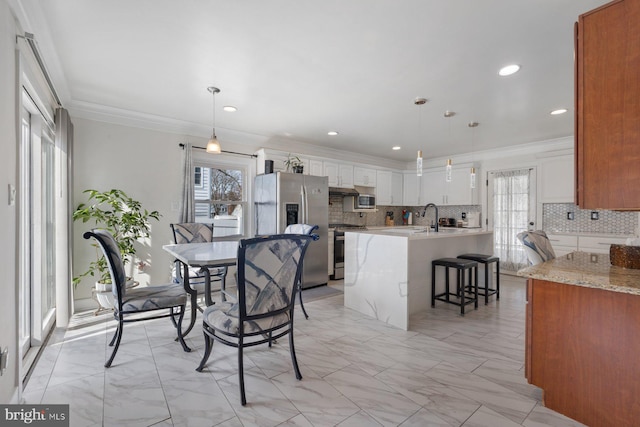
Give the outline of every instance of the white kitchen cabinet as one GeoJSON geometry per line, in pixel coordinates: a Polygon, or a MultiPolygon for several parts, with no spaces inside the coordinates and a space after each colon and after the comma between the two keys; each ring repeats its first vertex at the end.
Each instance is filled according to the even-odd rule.
{"type": "Polygon", "coordinates": [[[375,169],[366,168],[357,166],[353,168],[353,184],[355,185],[372,187],[376,187],[376,182],[377,174],[375,169]]]}
{"type": "Polygon", "coordinates": [[[540,174],[539,172],[540,200],[543,203],[574,203],[575,178],[574,167],[574,159],[573,155],[565,155],[541,160],[539,166],[540,174]]]}
{"type": "Polygon", "coordinates": [[[403,205],[410,206],[416,206],[420,205],[419,197],[420,195],[420,177],[417,176],[415,172],[405,172],[403,175],[403,205]]]}
{"type": "Polygon", "coordinates": [[[578,235],[549,234],[548,233],[548,237],[555,254],[559,257],[578,250],[578,235]]]}
{"type": "Polygon", "coordinates": [[[420,195],[420,204],[434,203],[439,206],[454,205],[471,205],[477,203],[477,197],[478,183],[480,182],[478,170],[476,170],[476,189],[470,189],[470,166],[453,167],[452,172],[452,178],[451,182],[446,182],[445,177],[445,167],[441,168],[428,169],[424,171],[422,179],[422,189],[420,195]]]}
{"type": "Polygon", "coordinates": [[[391,171],[382,171],[378,170],[377,173],[376,180],[377,184],[376,189],[376,205],[382,206],[391,205],[392,197],[391,193],[392,189],[391,187],[392,183],[392,175],[391,171]]]}
{"type": "Polygon", "coordinates": [[[578,236],[578,250],[585,252],[594,253],[609,254],[611,244],[625,244],[627,237],[597,236],[578,236]]]}
{"type": "Polygon", "coordinates": [[[354,168],[352,165],[329,162],[323,162],[324,172],[324,176],[328,176],[328,185],[332,187],[353,188],[353,178],[354,168]]]}
{"type": "Polygon", "coordinates": [[[398,172],[392,172],[391,185],[391,201],[390,206],[403,206],[403,174],[398,172]]]}
{"type": "Polygon", "coordinates": [[[324,174],[324,170],[323,161],[319,160],[312,159],[310,160],[309,161],[309,175],[318,176],[325,176],[324,174]]]}

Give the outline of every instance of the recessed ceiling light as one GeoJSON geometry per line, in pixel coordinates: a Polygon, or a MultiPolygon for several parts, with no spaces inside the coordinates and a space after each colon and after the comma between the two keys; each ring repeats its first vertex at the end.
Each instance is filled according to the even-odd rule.
{"type": "Polygon", "coordinates": [[[508,76],[513,74],[519,71],[520,67],[520,66],[516,64],[512,64],[504,67],[500,69],[498,74],[501,76],[508,76]]]}
{"type": "Polygon", "coordinates": [[[396,150],[396,151],[401,149],[401,147],[399,146],[394,146],[393,145],[392,150],[396,150]]]}
{"type": "Polygon", "coordinates": [[[549,113],[552,115],[558,115],[566,113],[568,110],[564,108],[559,109],[555,110],[554,110],[549,113]]]}
{"type": "Polygon", "coordinates": [[[330,136],[335,136],[339,134],[337,131],[329,131],[327,134],[330,136]]]}
{"type": "Polygon", "coordinates": [[[224,106],[223,109],[224,111],[229,112],[236,112],[237,110],[238,109],[234,106],[224,106]]]}

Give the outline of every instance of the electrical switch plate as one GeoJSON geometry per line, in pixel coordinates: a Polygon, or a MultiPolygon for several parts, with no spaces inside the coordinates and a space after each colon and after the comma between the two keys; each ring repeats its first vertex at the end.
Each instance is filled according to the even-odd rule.
{"type": "Polygon", "coordinates": [[[596,211],[592,211],[591,214],[591,220],[598,220],[599,218],[599,213],[596,211]]]}

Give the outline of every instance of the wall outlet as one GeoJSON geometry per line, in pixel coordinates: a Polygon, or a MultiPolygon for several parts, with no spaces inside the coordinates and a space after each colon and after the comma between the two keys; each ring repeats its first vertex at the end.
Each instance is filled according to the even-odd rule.
{"type": "Polygon", "coordinates": [[[567,220],[574,220],[574,212],[567,212],[567,220]]]}
{"type": "Polygon", "coordinates": [[[466,212],[462,212],[461,217],[462,219],[466,219],[466,212]]]}
{"type": "Polygon", "coordinates": [[[599,218],[599,212],[596,211],[592,211],[591,214],[591,220],[598,220],[599,218]]]}

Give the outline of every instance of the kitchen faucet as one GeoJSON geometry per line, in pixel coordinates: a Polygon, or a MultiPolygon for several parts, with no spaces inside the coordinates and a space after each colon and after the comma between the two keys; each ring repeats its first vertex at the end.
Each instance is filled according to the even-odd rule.
{"type": "Polygon", "coordinates": [[[438,207],[433,203],[429,203],[425,206],[421,216],[424,217],[426,213],[426,211],[429,207],[433,207],[435,210],[435,226],[434,231],[437,232],[439,231],[439,222],[438,207]]]}

